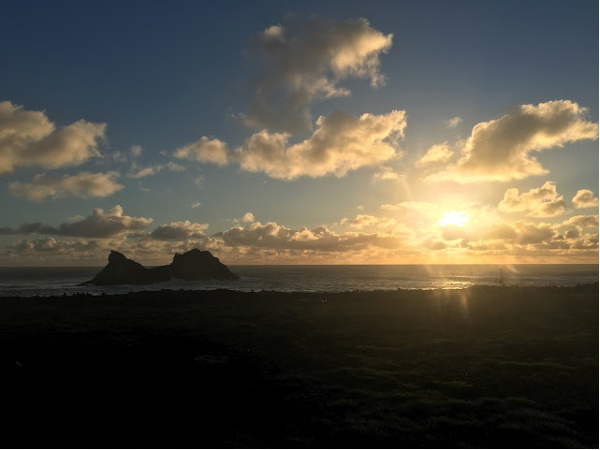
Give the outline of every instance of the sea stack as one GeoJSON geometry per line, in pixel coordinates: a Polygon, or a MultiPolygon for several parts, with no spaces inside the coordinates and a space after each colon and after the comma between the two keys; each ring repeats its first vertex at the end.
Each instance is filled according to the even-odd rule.
{"type": "Polygon", "coordinates": [[[149,284],[153,282],[150,271],[137,262],[127,258],[122,253],[111,250],[108,260],[108,264],[90,281],[86,283],[98,285],[144,284],[149,284]]]}
{"type": "Polygon", "coordinates": [[[168,266],[170,269],[170,276],[173,278],[187,280],[203,280],[207,279],[226,280],[238,279],[239,277],[232,273],[230,270],[208,251],[201,251],[196,248],[182,254],[175,254],[172,263],[168,266]]]}
{"type": "Polygon", "coordinates": [[[172,263],[168,265],[148,269],[135,261],[127,258],[122,254],[116,251],[111,251],[108,260],[108,264],[91,280],[82,284],[105,285],[118,285],[129,284],[133,285],[148,284],[167,281],[174,278],[188,281],[209,280],[235,280],[240,278],[234,274],[230,270],[208,251],[202,251],[194,249],[182,254],[175,254],[172,263]]]}

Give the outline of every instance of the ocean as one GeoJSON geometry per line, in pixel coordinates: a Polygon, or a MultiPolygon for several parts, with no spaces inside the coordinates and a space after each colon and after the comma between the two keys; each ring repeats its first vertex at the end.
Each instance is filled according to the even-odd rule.
{"type": "Polygon", "coordinates": [[[127,285],[119,286],[77,286],[82,282],[92,279],[102,268],[92,267],[0,268],[0,297],[18,297],[72,295],[76,293],[89,293],[93,295],[110,294],[122,294],[133,291],[171,289],[201,290],[226,289],[242,291],[323,292],[365,291],[407,289],[458,289],[476,285],[486,285],[503,284],[511,286],[569,286],[599,282],[599,266],[595,264],[585,265],[346,265],[310,266],[228,266],[241,279],[236,281],[205,281],[191,282],[178,280],[142,286],[127,285]]]}

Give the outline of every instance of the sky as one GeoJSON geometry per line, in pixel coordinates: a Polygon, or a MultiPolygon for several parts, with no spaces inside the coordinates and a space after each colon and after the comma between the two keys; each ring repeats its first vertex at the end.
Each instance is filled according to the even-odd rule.
{"type": "Polygon", "coordinates": [[[0,266],[103,266],[111,248],[146,265],[169,263],[174,253],[196,248],[207,249],[227,264],[493,264],[598,263],[598,37],[598,1],[416,1],[104,2],[24,1],[4,5],[0,60],[0,266]]]}

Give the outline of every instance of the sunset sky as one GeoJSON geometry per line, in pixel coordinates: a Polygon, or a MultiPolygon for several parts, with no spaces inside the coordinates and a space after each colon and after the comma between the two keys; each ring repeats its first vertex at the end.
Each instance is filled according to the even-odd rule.
{"type": "Polygon", "coordinates": [[[227,264],[307,264],[598,263],[598,1],[429,1],[134,2],[13,2],[3,7],[0,56],[0,266],[103,265],[111,248],[146,265],[169,263],[174,253],[196,248],[207,249],[227,264]]]}

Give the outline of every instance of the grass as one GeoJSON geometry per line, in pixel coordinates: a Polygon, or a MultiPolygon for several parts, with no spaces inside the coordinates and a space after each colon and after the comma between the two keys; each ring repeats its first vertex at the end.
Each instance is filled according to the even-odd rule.
{"type": "Polygon", "coordinates": [[[170,291],[99,297],[83,296],[36,299],[1,299],[0,305],[0,401],[9,417],[0,426],[5,447],[320,447],[424,447],[585,448],[598,447],[598,285],[572,288],[529,288],[475,287],[460,291],[406,291],[332,294],[324,304],[318,295],[305,294],[170,291]]]}

